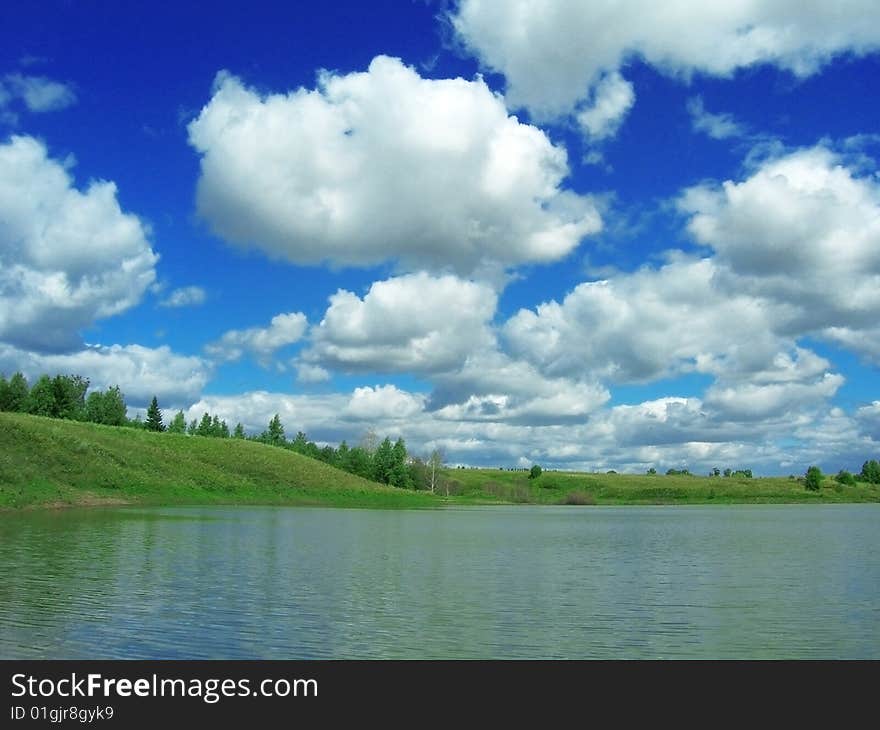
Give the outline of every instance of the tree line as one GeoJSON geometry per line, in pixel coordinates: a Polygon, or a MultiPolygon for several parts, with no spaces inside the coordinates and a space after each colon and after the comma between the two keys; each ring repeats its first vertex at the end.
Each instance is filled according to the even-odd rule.
{"type": "MultiPolygon", "coordinates": [[[[373,431],[368,431],[358,446],[350,446],[343,440],[338,447],[327,445],[320,447],[300,430],[293,439],[288,439],[278,413],[269,422],[266,429],[257,435],[247,435],[240,421],[231,431],[225,420],[205,412],[201,418],[187,422],[183,410],[178,411],[166,427],[157,397],[153,396],[144,420],[138,415],[133,419],[127,418],[127,406],[118,384],[105,390],[89,390],[90,380],[80,375],[42,375],[31,385],[20,371],[8,378],[0,373],[0,411],[17,412],[48,417],[206,437],[247,439],[290,450],[367,479],[401,488],[448,492],[450,482],[441,472],[444,460],[442,452],[435,450],[425,459],[409,454],[403,437],[393,442],[386,436],[380,443],[373,431]]],[[[841,469],[833,478],[837,483],[851,486],[861,482],[880,485],[880,461],[866,460],[858,474],[841,469]]],[[[818,467],[810,466],[802,480],[808,490],[820,490],[824,476],[818,467]]],[[[751,469],[714,469],[709,476],[753,478],[751,469]]],[[[690,470],[669,468],[665,474],[672,476],[691,476],[690,470]]],[[[530,470],[530,479],[540,475],[542,467],[535,465],[530,470]]],[[[656,476],[657,470],[651,466],[646,472],[656,476]]]]}

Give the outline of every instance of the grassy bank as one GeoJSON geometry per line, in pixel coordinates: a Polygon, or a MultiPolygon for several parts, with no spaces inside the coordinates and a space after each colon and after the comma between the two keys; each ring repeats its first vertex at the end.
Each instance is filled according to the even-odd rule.
{"type": "Polygon", "coordinates": [[[786,478],[739,478],[546,472],[532,481],[526,473],[487,469],[445,469],[451,497],[414,492],[376,484],[288,450],[249,441],[158,433],[0,412],[0,509],[81,505],[272,504],[386,508],[420,508],[456,504],[516,503],[535,504],[674,504],[879,502],[880,489],[875,485],[842,486],[827,476],[818,492],[807,491],[798,480],[786,478]]]}
{"type": "Polygon", "coordinates": [[[840,485],[830,477],[825,478],[819,491],[808,491],[800,481],[786,477],[753,478],[611,474],[590,474],[546,471],[537,479],[529,479],[527,473],[487,469],[459,469],[448,471],[452,493],[459,495],[456,499],[474,502],[505,501],[519,503],[546,504],[590,504],[611,505],[634,504],[726,504],[769,503],[833,503],[880,502],[880,487],[860,482],[857,486],[840,485]]]}
{"type": "Polygon", "coordinates": [[[376,484],[287,450],[239,439],[221,439],[152,432],[0,412],[0,509],[45,506],[117,504],[162,505],[189,504],[272,504],[399,508],[431,507],[440,503],[439,498],[376,484]]]}

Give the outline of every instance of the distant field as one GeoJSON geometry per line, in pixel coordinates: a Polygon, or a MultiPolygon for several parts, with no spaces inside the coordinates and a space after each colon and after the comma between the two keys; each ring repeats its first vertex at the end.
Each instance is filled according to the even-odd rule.
{"type": "Polygon", "coordinates": [[[443,471],[451,495],[414,492],[377,484],[287,450],[249,441],[159,433],[0,412],[0,509],[81,505],[144,504],[275,504],[386,508],[427,508],[453,504],[518,503],[541,504],[789,503],[880,502],[880,489],[875,485],[842,486],[827,476],[819,493],[807,491],[799,481],[786,478],[741,478],[548,472],[531,481],[526,473],[487,469],[448,469],[443,471]]]}
{"type": "Polygon", "coordinates": [[[541,504],[595,504],[782,503],[880,502],[880,487],[860,482],[857,486],[840,485],[830,477],[825,478],[819,492],[808,491],[800,481],[786,477],[748,478],[695,476],[596,474],[545,471],[540,477],[530,480],[527,473],[487,469],[457,469],[446,472],[452,483],[451,492],[471,501],[504,501],[541,504]]]}

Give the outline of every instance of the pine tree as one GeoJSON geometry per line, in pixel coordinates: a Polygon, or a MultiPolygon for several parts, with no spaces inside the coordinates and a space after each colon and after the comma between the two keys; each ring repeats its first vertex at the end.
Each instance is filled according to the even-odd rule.
{"type": "Polygon", "coordinates": [[[196,435],[198,428],[198,423],[196,419],[193,419],[189,424],[187,428],[187,435],[196,435]]]}
{"type": "Polygon", "coordinates": [[[283,426],[280,420],[279,414],[276,413],[269,423],[268,428],[261,436],[261,440],[269,444],[279,446],[283,446],[286,440],[283,426]]]}
{"type": "Polygon", "coordinates": [[[212,419],[209,413],[205,412],[202,417],[199,423],[196,431],[196,435],[205,436],[211,436],[212,419]]]}
{"type": "Polygon", "coordinates": [[[391,483],[393,471],[393,461],[392,446],[389,438],[387,437],[380,443],[373,456],[373,479],[378,482],[387,484],[391,483]]]}
{"type": "Polygon", "coordinates": [[[164,431],[165,427],[163,423],[162,414],[158,404],[157,397],[154,395],[147,411],[146,428],[147,430],[156,431],[164,431]]]}
{"type": "Polygon", "coordinates": [[[389,483],[396,487],[405,488],[412,488],[412,481],[407,466],[407,452],[404,440],[402,438],[398,438],[391,450],[391,458],[389,483]]]}
{"type": "Polygon", "coordinates": [[[244,428],[241,422],[238,422],[235,427],[233,437],[239,439],[244,439],[245,435],[244,428]]]}

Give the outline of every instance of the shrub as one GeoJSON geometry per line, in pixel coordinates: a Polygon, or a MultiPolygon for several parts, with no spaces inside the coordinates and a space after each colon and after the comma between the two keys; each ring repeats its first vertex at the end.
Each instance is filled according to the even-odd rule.
{"type": "Polygon", "coordinates": [[[567,494],[563,499],[561,503],[567,505],[595,505],[596,501],[592,494],[582,491],[575,491],[567,494]]]}
{"type": "Polygon", "coordinates": [[[840,484],[844,485],[853,486],[856,484],[856,480],[854,476],[849,472],[845,470],[841,469],[835,477],[835,481],[840,484]]]}
{"type": "Polygon", "coordinates": [[[823,476],[819,467],[814,466],[810,466],[806,472],[804,480],[805,488],[811,491],[820,491],[823,476]]]}
{"type": "Polygon", "coordinates": [[[531,467],[529,474],[529,479],[535,479],[541,476],[542,472],[542,468],[536,464],[531,467]]]}

